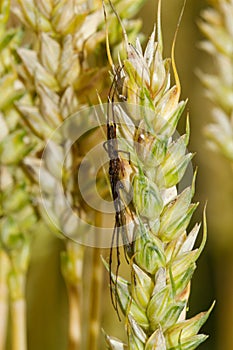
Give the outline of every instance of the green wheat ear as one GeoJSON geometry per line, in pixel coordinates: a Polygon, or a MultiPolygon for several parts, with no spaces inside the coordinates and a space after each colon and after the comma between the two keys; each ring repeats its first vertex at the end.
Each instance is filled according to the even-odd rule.
{"type": "Polygon", "coordinates": [[[214,105],[212,112],[213,122],[205,127],[205,134],[208,140],[208,144],[213,150],[218,152],[231,161],[233,161],[233,74],[233,29],[232,25],[233,7],[232,1],[222,0],[224,1],[209,1],[212,6],[201,12],[201,18],[198,23],[200,29],[205,36],[206,40],[200,43],[200,47],[203,49],[213,58],[216,70],[215,74],[206,74],[199,72],[200,79],[206,89],[206,94],[214,105]]]}
{"type": "MultiPolygon", "coordinates": [[[[115,293],[120,307],[125,319],[127,338],[127,344],[106,334],[106,341],[109,349],[120,350],[124,349],[137,350],[195,349],[208,338],[198,332],[207,319],[213,307],[206,312],[201,313],[190,319],[185,318],[190,291],[190,282],[196,267],[196,262],[205,245],[207,232],[205,210],[203,216],[203,238],[199,248],[194,248],[201,224],[196,224],[190,232],[187,227],[198,204],[191,203],[195,188],[195,172],[191,184],[178,194],[178,187],[193,155],[186,152],[190,129],[188,120],[185,134],[175,139],[173,137],[186,103],[180,100],[180,84],[174,58],[174,42],[171,59],[163,59],[163,48],[160,18],[161,0],[159,3],[157,29],[154,29],[144,51],[138,38],[134,47],[126,36],[125,41],[127,57],[121,64],[121,76],[116,78],[116,89],[120,88],[117,95],[121,102],[123,93],[128,103],[112,104],[116,117],[121,123],[117,131],[118,140],[124,139],[125,146],[132,160],[128,166],[132,169],[124,172],[121,179],[123,184],[126,179],[132,183],[132,201],[129,208],[125,209],[126,221],[134,218],[133,227],[135,240],[133,254],[129,256],[132,279],[129,281],[119,276],[113,276],[115,283],[115,293]],[[175,76],[175,86],[170,86],[170,62],[175,76]]],[[[126,188],[119,193],[124,204],[126,188]]]]}

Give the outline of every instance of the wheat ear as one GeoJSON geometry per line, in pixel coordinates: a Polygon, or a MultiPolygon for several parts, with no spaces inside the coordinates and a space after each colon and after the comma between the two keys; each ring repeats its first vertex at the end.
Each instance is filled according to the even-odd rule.
{"type": "Polygon", "coordinates": [[[174,57],[175,38],[173,43],[171,59],[164,59],[160,13],[161,1],[159,1],[157,28],[157,37],[154,29],[144,51],[138,39],[135,46],[126,39],[127,58],[120,62],[120,73],[115,79],[115,97],[120,103],[111,102],[111,107],[118,124],[117,135],[119,148],[130,155],[130,161],[120,153],[123,170],[121,174],[121,185],[118,190],[121,202],[125,204],[123,209],[126,222],[123,239],[130,248],[128,254],[131,270],[131,281],[112,275],[115,285],[115,294],[125,318],[127,343],[105,335],[108,347],[115,350],[126,349],[158,349],[162,350],[173,349],[195,349],[208,337],[198,332],[207,319],[212,308],[189,319],[185,318],[190,292],[191,279],[196,268],[196,262],[205,245],[207,232],[205,211],[203,215],[203,237],[199,248],[193,248],[201,225],[197,223],[189,232],[188,225],[198,204],[192,203],[195,187],[195,173],[191,177],[189,186],[181,191],[179,185],[193,156],[186,150],[190,131],[189,121],[187,117],[186,132],[183,136],[174,137],[178,122],[184,110],[186,102],[180,100],[180,85],[174,57]],[[174,86],[170,86],[170,66],[172,66],[175,82],[174,86]]]}

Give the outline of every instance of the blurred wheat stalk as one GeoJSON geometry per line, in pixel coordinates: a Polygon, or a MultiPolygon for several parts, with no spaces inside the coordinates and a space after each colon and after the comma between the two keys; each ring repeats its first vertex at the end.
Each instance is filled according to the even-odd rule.
{"type": "Polygon", "coordinates": [[[35,212],[32,204],[32,197],[30,191],[30,183],[21,168],[20,165],[23,159],[32,149],[34,145],[33,139],[27,136],[26,132],[20,123],[21,118],[14,105],[15,102],[21,98],[24,93],[24,87],[18,78],[16,69],[17,63],[17,56],[16,51],[21,42],[22,36],[22,32],[19,28],[13,29],[6,29],[10,11],[10,3],[8,0],[0,1],[0,120],[0,192],[1,207],[0,210],[0,229],[1,233],[0,240],[0,296],[1,308],[0,349],[5,349],[5,343],[7,330],[8,304],[8,290],[9,290],[11,318],[10,316],[11,334],[11,343],[12,349],[22,350],[26,349],[26,304],[25,296],[26,286],[26,276],[28,268],[30,256],[30,246],[34,224],[37,220],[35,212]]]}
{"type": "Polygon", "coordinates": [[[210,100],[214,103],[214,107],[212,111],[213,122],[206,126],[205,131],[209,146],[215,151],[220,153],[232,163],[233,159],[233,24],[232,20],[233,16],[233,4],[232,0],[213,0],[208,2],[212,6],[202,11],[201,16],[203,18],[198,21],[199,27],[206,38],[199,46],[210,54],[215,64],[216,72],[211,74],[206,74],[199,71],[199,77],[206,89],[206,93],[210,100]]]}
{"type": "Polygon", "coordinates": [[[191,203],[195,187],[195,173],[190,185],[179,194],[179,185],[193,155],[185,151],[189,140],[189,123],[187,118],[186,134],[174,139],[174,134],[179,120],[187,102],[179,101],[181,89],[174,58],[174,40],[171,59],[163,59],[163,48],[160,18],[161,0],[158,11],[157,38],[155,28],[143,52],[138,38],[134,47],[125,35],[125,43],[127,58],[119,62],[119,69],[114,66],[108,49],[110,61],[113,67],[116,95],[120,104],[110,102],[113,113],[117,121],[119,149],[130,154],[130,161],[126,159],[122,160],[121,184],[118,189],[122,204],[122,209],[127,228],[123,233],[128,235],[122,239],[129,243],[125,251],[131,263],[131,281],[112,275],[115,285],[114,293],[125,317],[127,340],[127,344],[120,340],[106,335],[107,344],[111,350],[134,349],[196,349],[208,336],[198,333],[212,311],[203,312],[190,319],[185,319],[190,290],[191,279],[196,267],[196,262],[204,247],[206,239],[206,221],[204,216],[203,239],[199,248],[193,249],[200,227],[197,223],[189,233],[186,229],[198,204],[191,203]],[[170,86],[170,65],[172,65],[176,86],[170,86]],[[132,202],[124,207],[123,203],[129,203],[128,197],[132,196],[132,202]],[[135,239],[133,246],[129,244],[133,237],[135,239]],[[131,190],[128,189],[128,183],[132,184],[131,190]]]}

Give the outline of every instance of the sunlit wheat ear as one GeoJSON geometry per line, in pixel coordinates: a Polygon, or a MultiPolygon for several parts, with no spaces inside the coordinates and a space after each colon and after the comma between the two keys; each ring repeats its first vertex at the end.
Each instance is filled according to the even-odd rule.
{"type": "MultiPolygon", "coordinates": [[[[194,194],[196,172],[190,179],[190,185],[180,192],[179,185],[183,177],[193,155],[185,150],[189,140],[190,126],[187,118],[186,134],[174,138],[174,134],[186,103],[179,100],[181,88],[174,58],[175,41],[173,45],[171,59],[163,59],[160,14],[161,0],[159,4],[157,27],[153,31],[144,51],[138,39],[135,46],[126,38],[126,46],[127,58],[121,62],[124,79],[118,79],[116,96],[123,103],[115,105],[114,109],[119,125],[117,132],[118,139],[125,138],[124,144],[134,162],[128,162],[132,169],[130,175],[132,198],[129,208],[125,208],[125,216],[131,211],[134,222],[134,237],[133,254],[129,256],[132,279],[128,281],[118,276],[115,287],[116,296],[125,319],[127,338],[127,344],[106,335],[107,344],[110,349],[196,349],[208,336],[198,333],[213,308],[190,319],[185,318],[189,297],[191,280],[196,267],[196,261],[204,248],[207,232],[205,210],[203,216],[203,237],[199,248],[194,248],[201,224],[196,224],[192,229],[187,228],[197,205],[191,201],[194,194]],[[170,86],[170,66],[172,66],[175,79],[175,86],[170,86]]],[[[128,189],[124,188],[120,193],[122,200],[128,189]]],[[[121,181],[124,183],[124,174],[121,181]]]]}
{"type": "Polygon", "coordinates": [[[212,112],[213,121],[205,127],[205,134],[208,141],[208,145],[215,151],[221,154],[232,162],[233,160],[233,73],[233,27],[232,23],[233,9],[233,2],[224,0],[222,1],[210,1],[211,7],[210,7],[201,12],[201,19],[197,22],[201,31],[205,35],[205,40],[200,43],[200,47],[206,51],[211,57],[214,62],[215,72],[210,74],[198,72],[199,77],[205,88],[206,94],[214,105],[212,112]]]}

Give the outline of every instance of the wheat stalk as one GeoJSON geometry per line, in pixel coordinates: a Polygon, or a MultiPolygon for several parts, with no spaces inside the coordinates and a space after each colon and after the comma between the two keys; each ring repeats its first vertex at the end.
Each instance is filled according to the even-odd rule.
{"type": "Polygon", "coordinates": [[[191,184],[179,193],[179,184],[183,177],[193,155],[186,152],[189,136],[189,122],[187,117],[186,133],[176,139],[173,134],[187,102],[179,100],[181,88],[176,68],[174,56],[175,38],[173,44],[171,60],[163,58],[163,48],[160,15],[161,0],[158,9],[157,36],[155,28],[143,52],[139,39],[134,47],[130,42],[124,30],[127,58],[120,62],[120,70],[113,66],[116,94],[120,103],[110,103],[118,125],[117,134],[120,150],[130,153],[130,160],[120,154],[122,164],[121,183],[119,187],[119,194],[122,203],[127,203],[123,209],[127,224],[123,235],[128,234],[122,241],[128,242],[125,250],[130,261],[131,273],[131,281],[112,275],[115,285],[115,295],[125,318],[127,338],[127,345],[122,341],[106,335],[106,340],[109,348],[114,350],[127,349],[196,349],[208,336],[198,333],[212,311],[203,312],[190,319],[186,319],[186,312],[190,291],[190,282],[196,267],[196,262],[204,247],[206,240],[206,221],[204,213],[203,237],[200,247],[193,249],[201,225],[197,223],[189,233],[188,226],[197,204],[191,203],[195,188],[195,172],[191,184]],[[170,65],[172,65],[176,86],[170,86],[170,65]],[[127,189],[130,182],[131,190],[127,189]],[[129,203],[129,196],[133,200],[129,203]]]}
{"type": "Polygon", "coordinates": [[[233,7],[233,1],[224,0],[222,1],[209,1],[211,7],[202,11],[201,16],[202,18],[198,21],[199,27],[207,40],[200,43],[200,47],[206,51],[213,58],[215,69],[215,73],[209,74],[205,74],[200,71],[198,75],[206,90],[206,96],[213,102],[214,106],[212,111],[213,121],[205,127],[205,132],[210,148],[219,153],[232,162],[233,158],[233,104],[232,100],[233,92],[233,29],[232,25],[233,7]]]}
{"type": "Polygon", "coordinates": [[[8,293],[7,278],[9,270],[9,260],[7,255],[5,251],[1,248],[0,253],[0,313],[1,317],[0,324],[0,349],[3,350],[5,349],[7,331],[8,311],[8,293]]]}

